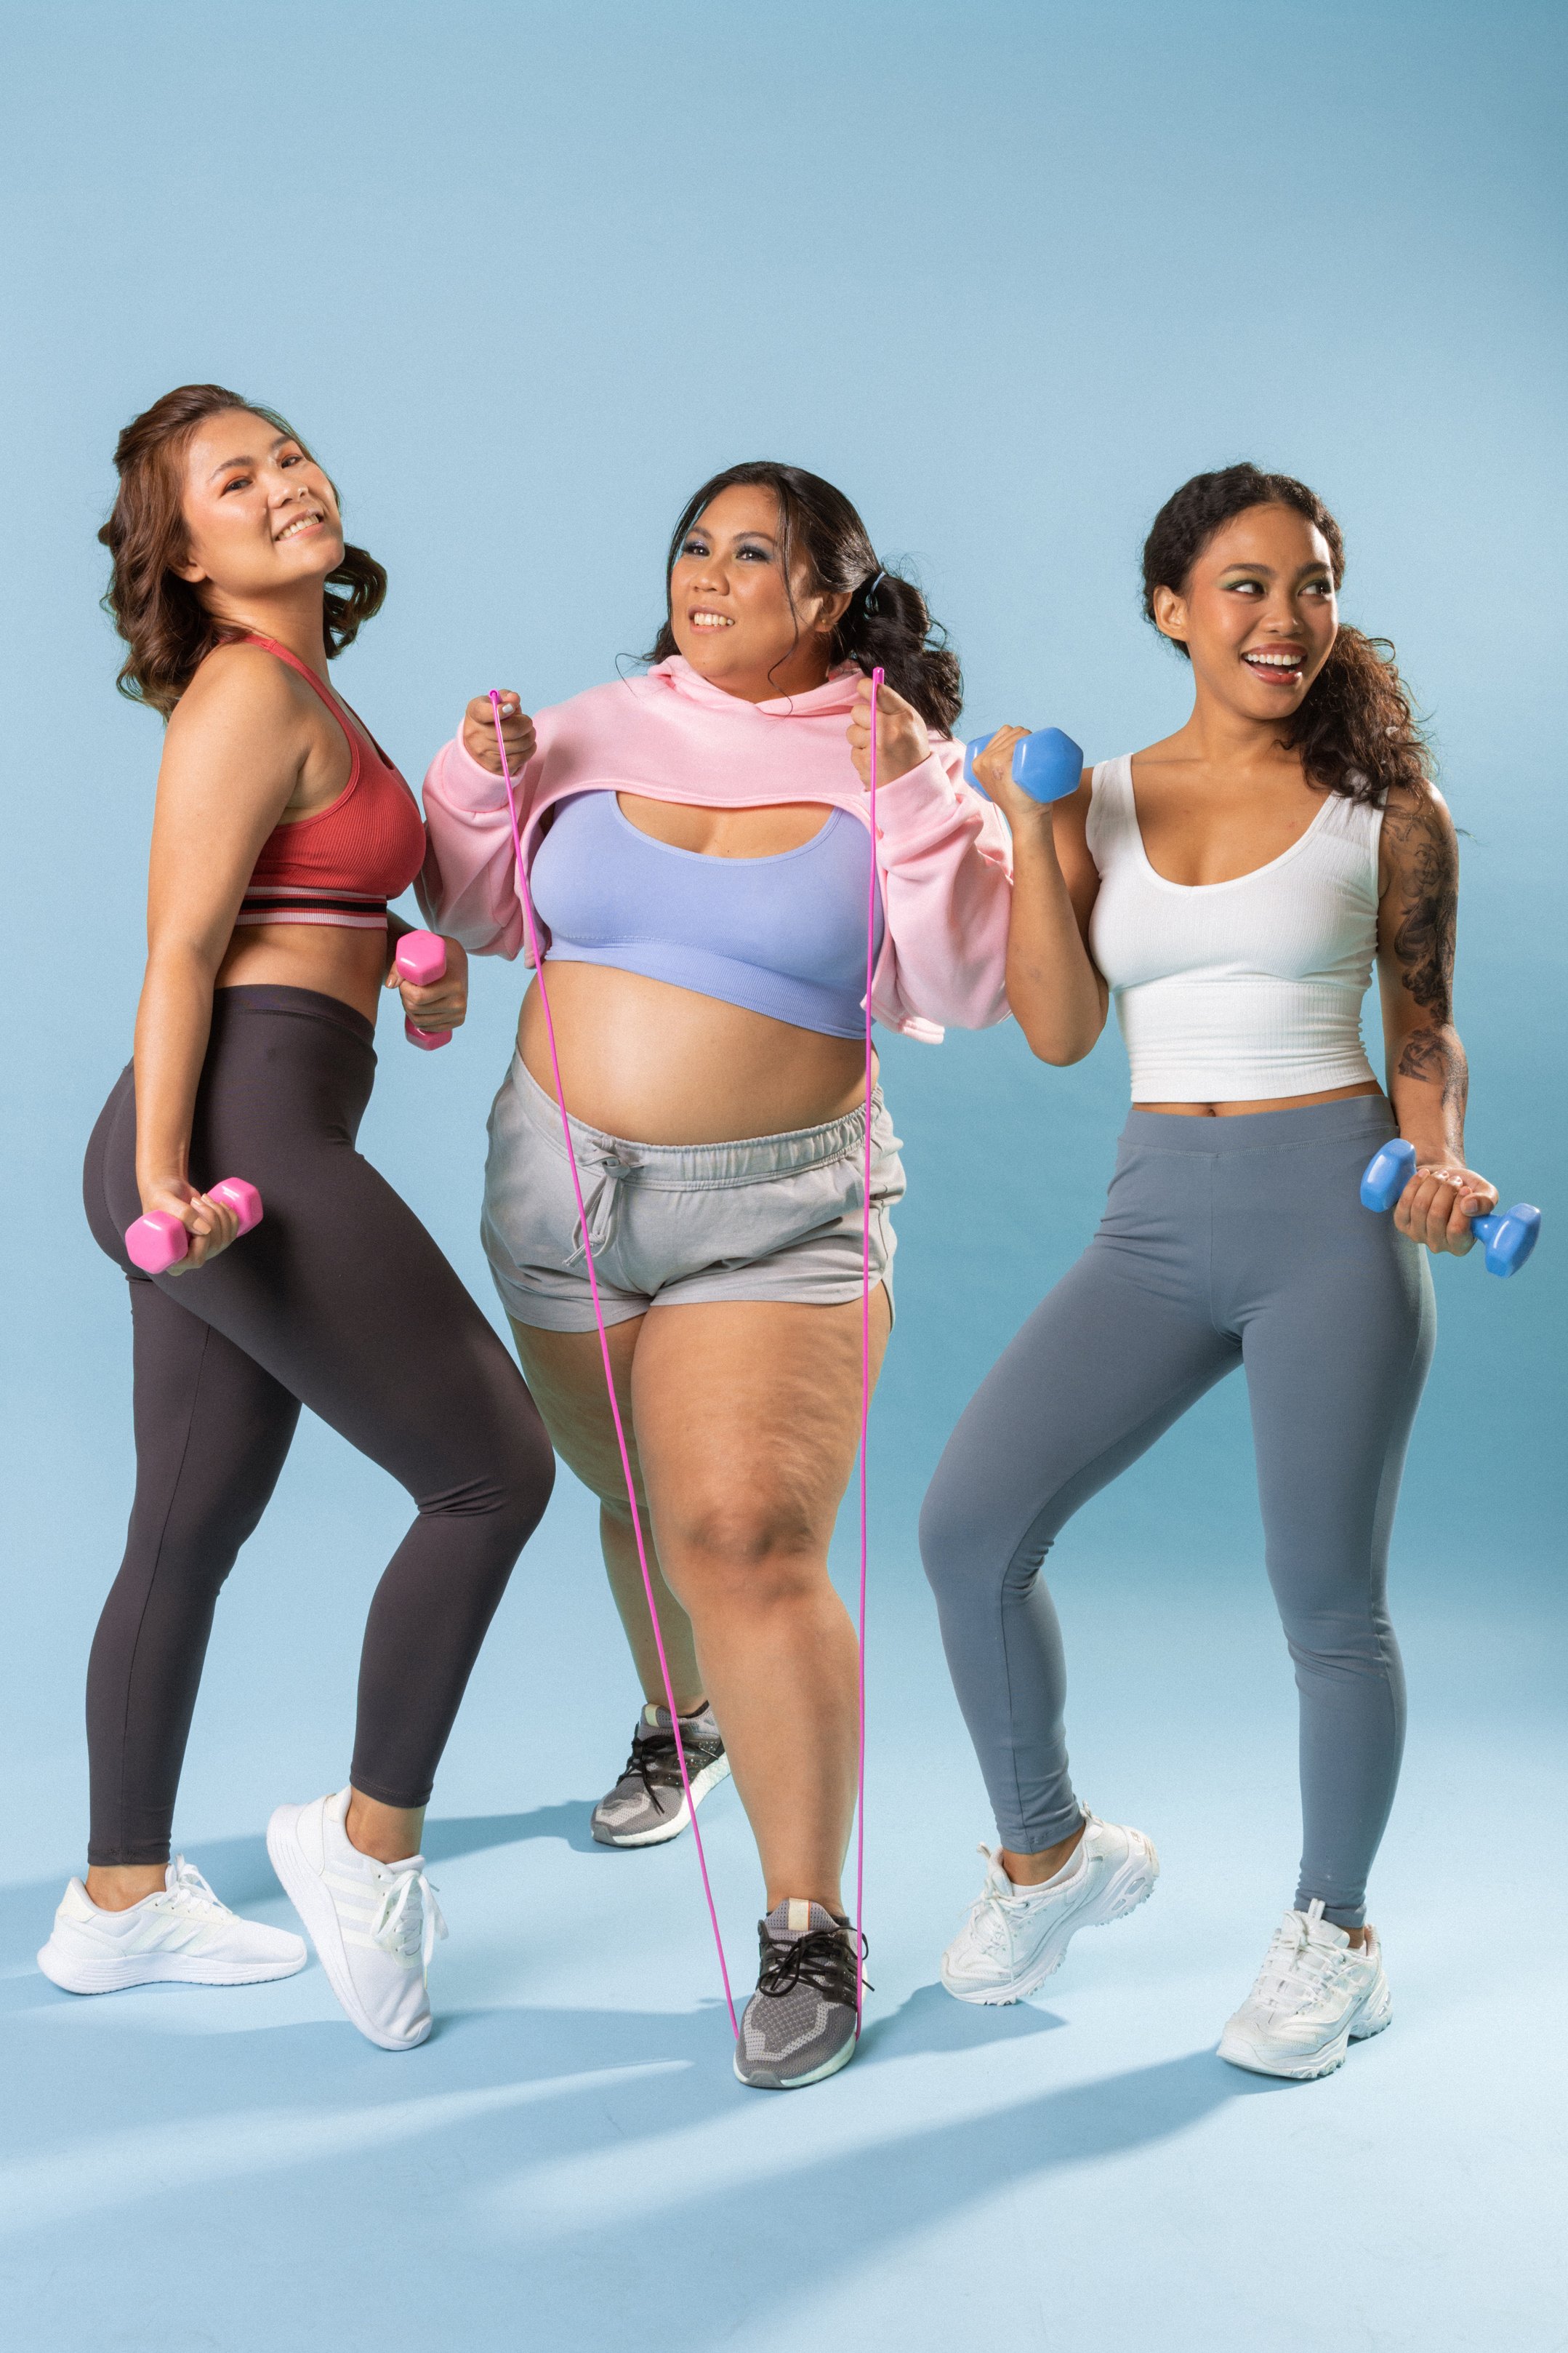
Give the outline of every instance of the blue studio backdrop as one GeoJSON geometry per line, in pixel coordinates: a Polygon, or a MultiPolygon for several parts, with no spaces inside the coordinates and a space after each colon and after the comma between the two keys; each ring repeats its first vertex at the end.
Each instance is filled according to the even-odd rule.
{"type": "MultiPolygon", "coordinates": [[[[1226,0],[58,0],[3,7],[5,818],[14,876],[3,1234],[5,1773],[0,2277],[23,2342],[100,2348],[163,2344],[155,2302],[178,2283],[187,2342],[617,2348],[697,2327],[747,2353],[850,2329],[868,2348],[946,2346],[989,2280],[1038,2346],[1291,2348],[1329,2299],[1348,2346],[1545,2352],[1562,2343],[1547,2189],[1561,2092],[1537,2041],[1552,1954],[1542,1856],[1562,1858],[1563,88],[1568,21],[1548,0],[1331,0],[1292,15],[1226,0]],[[663,550],[695,483],[743,457],[782,457],[839,483],[863,512],[880,554],[912,565],[964,662],[966,733],[1010,720],[1068,728],[1094,759],[1144,744],[1187,708],[1188,674],[1141,622],[1136,559],[1163,499],[1197,469],[1246,457],[1305,477],[1346,531],[1348,620],[1394,639],[1464,832],[1458,1020],[1472,1060],[1471,1163],[1549,1214],[1527,1273],[1498,1283],[1477,1258],[1439,1266],[1440,1350],[1414,1445],[1394,1546],[1394,1604],[1413,1684],[1408,1775],[1380,1868],[1375,1911],[1400,1970],[1396,2033],[1305,2095],[1234,2076],[1211,2058],[1294,1882],[1294,1693],[1262,1567],[1244,1390],[1229,1382],[1058,1546],[1077,1778],[1100,1810],[1146,1825],[1166,1858],[1158,1901],[1039,2002],[972,2014],[934,1983],[990,1828],[913,1544],[920,1497],[943,1440],[980,1376],[1097,1218],[1127,1092],[1115,1032],[1066,1072],[1034,1064],[1011,1026],[938,1049],[884,1039],[884,1081],[907,1155],[898,1325],[874,1419],[868,2049],[834,2084],[799,2103],[748,2099],[730,2075],[690,1848],[605,1857],[590,1848],[585,1807],[614,1775],[637,1702],[597,1564],[594,1511],[565,1476],[516,1577],[449,1749],[429,1835],[453,1940],[437,1957],[441,2032],[408,2061],[373,2052],[343,2025],[319,1973],[246,1994],[69,2002],[30,1958],[83,1841],[81,1679],[130,1496],[129,1319],[80,1215],[80,1153],[130,1045],[160,726],[116,696],[97,533],[119,427],[172,384],[216,378],[295,420],[340,483],[351,534],[387,565],[391,593],[336,674],[415,779],[477,691],[515,685],[533,706],[590,685],[647,646],[661,615],[663,550]],[[1457,1984],[1447,1938],[1478,1909],[1495,1955],[1457,1984]]],[[[317,1425],[224,1596],[184,1780],[179,1840],[220,1887],[283,1918],[258,1832],[270,1806],[342,1779],[368,1591],[405,1517],[405,1499],[317,1425]]],[[[364,1145],[495,1312],[476,1235],[483,1124],[515,1020],[521,975],[476,965],[472,1018],[449,1052],[422,1056],[385,1019],[364,1145]]],[[[743,1978],[761,1888],[733,1795],[714,1800],[714,1877],[732,1961],[743,1978]]]]}

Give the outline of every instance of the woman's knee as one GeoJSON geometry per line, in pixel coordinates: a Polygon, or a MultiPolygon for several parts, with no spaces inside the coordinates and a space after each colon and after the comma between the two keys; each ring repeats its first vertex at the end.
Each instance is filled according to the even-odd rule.
{"type": "Polygon", "coordinates": [[[919,1525],[919,1545],[926,1576],[939,1602],[971,1595],[979,1588],[1025,1593],[1035,1584],[1057,1528],[1058,1514],[1050,1504],[1037,1513],[1019,1538],[1016,1521],[1002,1524],[1000,1514],[986,1513],[987,1497],[975,1482],[940,1464],[922,1505],[919,1525]]]}
{"type": "MultiPolygon", "coordinates": [[[[598,1502],[605,1519],[623,1534],[630,1535],[633,1525],[633,1503],[627,1488],[625,1472],[618,1460],[604,1466],[598,1474],[584,1481],[598,1502]]],[[[637,1512],[646,1535],[650,1525],[648,1506],[635,1458],[631,1468],[637,1512]]]]}
{"type": "Polygon", "coordinates": [[[556,1474],[556,1458],[542,1418],[533,1408],[527,1418],[521,1418],[514,1431],[506,1473],[504,1509],[520,1533],[520,1542],[526,1542],[542,1517],[552,1495],[556,1474]]]}
{"type": "Polygon", "coordinates": [[[1297,1674],[1315,1683],[1369,1677],[1384,1682],[1398,1673],[1398,1645],[1386,1608],[1363,1589],[1359,1591],[1287,1596],[1277,1592],[1281,1625],[1297,1674]]]}
{"type": "Polygon", "coordinates": [[[661,1563],[672,1589],[689,1609],[709,1602],[740,1601],[753,1609],[807,1599],[827,1585],[826,1555],[829,1530],[819,1526],[797,1500],[789,1496],[721,1493],[686,1496],[674,1512],[661,1514],[658,1532],[661,1563]]]}
{"type": "Polygon", "coordinates": [[[939,1599],[967,1581],[972,1572],[973,1546],[973,1500],[963,1482],[940,1465],[922,1503],[918,1526],[919,1547],[927,1580],[939,1599]]]}
{"type": "Polygon", "coordinates": [[[437,1499],[422,1499],[422,1508],[482,1514],[500,1522],[520,1550],[541,1521],[553,1489],[557,1461],[542,1417],[521,1383],[514,1383],[488,1412],[473,1411],[465,1430],[472,1470],[469,1477],[447,1489],[437,1499]]]}
{"type": "Polygon", "coordinates": [[[1276,1546],[1269,1550],[1268,1570],[1280,1620],[1291,1652],[1298,1663],[1311,1662],[1331,1672],[1340,1663],[1355,1671],[1383,1665],[1392,1641],[1392,1629],[1384,1598],[1384,1580],[1364,1548],[1341,1554],[1317,1546],[1302,1556],[1283,1556],[1276,1546]]]}

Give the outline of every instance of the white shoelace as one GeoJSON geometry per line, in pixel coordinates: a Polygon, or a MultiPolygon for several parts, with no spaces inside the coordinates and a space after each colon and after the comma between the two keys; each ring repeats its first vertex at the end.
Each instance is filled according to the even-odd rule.
{"type": "Polygon", "coordinates": [[[174,1881],[156,1900],[163,1908],[174,1910],[190,1908],[226,1915],[229,1909],[217,1897],[201,1873],[178,1854],[174,1862],[174,1881]]]}
{"type": "MultiPolygon", "coordinates": [[[[1015,1934],[1016,1920],[1028,1915],[1023,1907],[1028,1899],[1043,1894],[1046,1889],[1017,1886],[1008,1882],[1005,1889],[993,1884],[988,1874],[987,1884],[970,1910],[969,1934],[976,1946],[989,1957],[998,1958],[1011,1965],[1015,1951],[1015,1934]],[[1016,1913],[1009,1913],[1012,1905],[1020,1907],[1016,1913]]],[[[1000,1868],[984,1844],[978,1850],[987,1858],[988,1871],[1000,1868]]],[[[1053,1886],[1049,1889],[1053,1895],[1065,1892],[1053,1886]]]]}
{"type": "Polygon", "coordinates": [[[1293,1917],[1275,1933],[1249,1999],[1254,2005],[1268,2010],[1298,2012],[1310,2007],[1342,1975],[1346,1951],[1310,1942],[1305,1926],[1293,1917]]]}
{"type": "Polygon", "coordinates": [[[969,1933],[975,1946],[989,1957],[1010,1961],[1013,1947],[1012,1928],[1002,1907],[1001,1899],[989,1893],[977,1900],[972,1909],[969,1933]]]}
{"type": "Polygon", "coordinates": [[[374,1943],[402,1959],[412,1958],[417,1938],[422,1966],[427,1971],[436,1942],[449,1934],[434,1887],[422,1869],[387,1874],[383,1883],[379,1905],[369,1927],[374,1943]]]}

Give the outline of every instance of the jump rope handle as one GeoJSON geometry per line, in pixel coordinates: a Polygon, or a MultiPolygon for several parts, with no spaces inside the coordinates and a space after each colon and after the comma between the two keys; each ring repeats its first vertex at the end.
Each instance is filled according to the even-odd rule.
{"type": "MultiPolygon", "coordinates": [[[[1062,731],[1053,727],[1029,733],[1016,744],[1011,764],[1012,780],[1039,804],[1049,804],[1070,796],[1080,785],[1084,762],[1081,747],[1062,731]]],[[[987,735],[969,741],[965,745],[963,774],[965,781],[984,797],[984,787],[974,772],[975,756],[984,752],[994,736],[987,735]]]]}
{"type": "MultiPolygon", "coordinates": [[[[151,1276],[162,1273],[186,1257],[191,1240],[184,1223],[171,1213],[157,1211],[138,1218],[124,1235],[127,1253],[133,1264],[151,1276]]],[[[229,1178],[207,1187],[210,1198],[225,1204],[237,1215],[241,1237],[260,1222],[264,1212],[260,1196],[256,1187],[244,1179],[229,1178]]]]}
{"type": "MultiPolygon", "coordinates": [[[[411,930],[401,936],[393,963],[400,977],[413,985],[426,987],[444,976],[447,966],[446,944],[438,935],[424,930],[411,930]]],[[[451,1029],[431,1030],[422,1029],[411,1017],[405,1017],[405,1030],[408,1041],[425,1050],[434,1050],[451,1043],[451,1029]]]]}
{"type": "MultiPolygon", "coordinates": [[[[1505,1211],[1500,1210],[1470,1219],[1473,1236],[1483,1244],[1486,1270],[1503,1280],[1520,1271],[1533,1252],[1539,1235],[1542,1215],[1539,1208],[1521,1202],[1505,1211]]],[[[1368,1166],[1361,1182],[1360,1196],[1363,1207],[1381,1214],[1393,1208],[1416,1169],[1416,1150],[1407,1140],[1396,1139],[1382,1148],[1368,1166]]]]}

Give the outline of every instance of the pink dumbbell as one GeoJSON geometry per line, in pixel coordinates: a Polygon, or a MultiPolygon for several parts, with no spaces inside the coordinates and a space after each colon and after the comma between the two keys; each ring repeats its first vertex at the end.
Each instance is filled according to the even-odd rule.
{"type": "MultiPolygon", "coordinates": [[[[183,1221],[168,1212],[154,1212],[142,1215],[128,1229],[125,1236],[126,1252],[133,1263],[148,1274],[160,1274],[186,1257],[190,1240],[183,1221]]],[[[221,1181],[208,1188],[209,1198],[221,1202],[237,1214],[241,1236],[252,1229],[263,1218],[263,1206],[258,1190],[246,1180],[233,1178],[221,1181]]]]}
{"type": "MultiPolygon", "coordinates": [[[[444,976],[447,964],[445,942],[437,935],[423,930],[411,930],[401,937],[395,957],[395,967],[402,978],[416,986],[426,987],[444,976]]],[[[427,1030],[419,1028],[411,1017],[405,1017],[405,1038],[424,1050],[433,1050],[451,1042],[451,1029],[427,1030]]]]}

